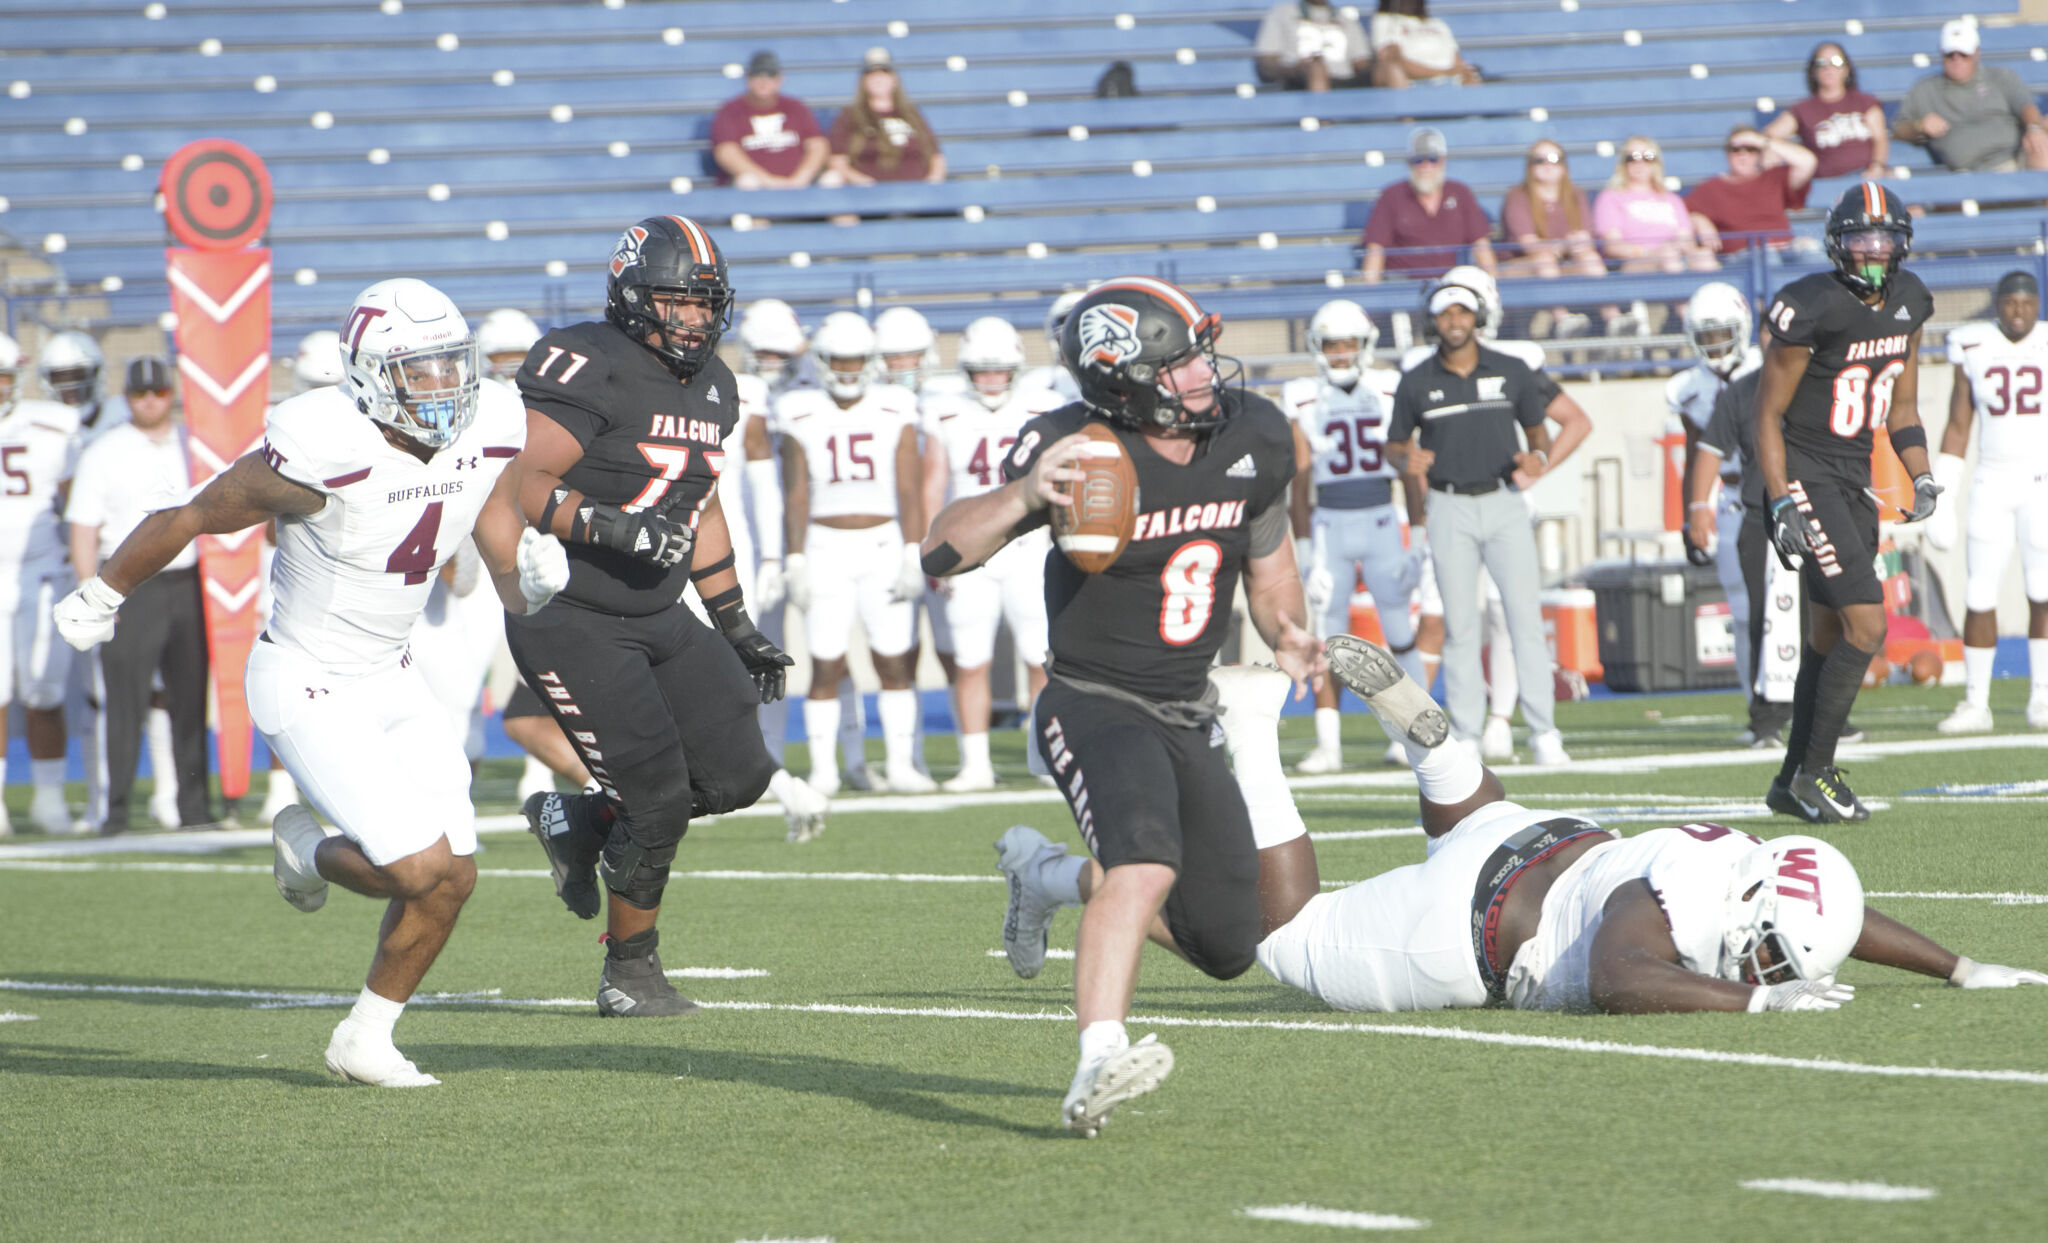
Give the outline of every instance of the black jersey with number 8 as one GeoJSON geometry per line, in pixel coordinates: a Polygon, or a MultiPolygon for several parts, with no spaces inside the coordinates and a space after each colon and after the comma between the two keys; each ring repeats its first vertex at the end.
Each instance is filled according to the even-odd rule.
{"type": "Polygon", "coordinates": [[[1770,333],[1786,345],[1810,348],[1812,354],[1782,420],[1786,446],[1812,456],[1844,461],[1869,458],[1875,431],[1884,426],[1890,411],[1893,388],[1906,366],[1910,340],[1933,313],[1932,296],[1917,276],[1902,269],[1893,275],[1881,305],[1867,305],[1828,271],[1808,275],[1783,287],[1772,300],[1765,316],[1770,333]]]}

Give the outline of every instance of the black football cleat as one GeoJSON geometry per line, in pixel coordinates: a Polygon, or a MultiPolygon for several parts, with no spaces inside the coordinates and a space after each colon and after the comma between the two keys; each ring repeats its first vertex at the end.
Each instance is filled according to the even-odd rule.
{"type": "Polygon", "coordinates": [[[695,1013],[700,1007],[674,990],[663,972],[657,951],[622,959],[607,954],[597,997],[598,1014],[602,1017],[670,1017],[695,1013]]]}
{"type": "Polygon", "coordinates": [[[1810,772],[1802,768],[1796,773],[1789,787],[1792,798],[1818,813],[1817,823],[1863,822],[1870,818],[1870,814],[1850,789],[1841,770],[1830,764],[1810,772]]]}
{"type": "Polygon", "coordinates": [[[588,835],[577,832],[570,823],[567,801],[560,793],[549,791],[529,796],[522,808],[530,831],[542,845],[550,866],[558,896],[572,913],[585,920],[592,919],[600,912],[601,902],[596,869],[604,842],[585,840],[588,835]]]}
{"type": "Polygon", "coordinates": [[[1781,777],[1774,777],[1765,797],[1766,806],[1774,813],[1790,816],[1808,823],[1825,823],[1816,809],[1809,807],[1792,795],[1790,783],[1781,777]]]}

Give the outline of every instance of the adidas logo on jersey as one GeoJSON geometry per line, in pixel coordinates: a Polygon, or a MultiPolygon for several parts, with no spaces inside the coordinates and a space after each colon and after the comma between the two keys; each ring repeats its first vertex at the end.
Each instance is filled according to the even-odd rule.
{"type": "Polygon", "coordinates": [[[1258,473],[1255,461],[1248,452],[1235,462],[1226,472],[1226,477],[1233,478],[1256,478],[1258,473]]]}
{"type": "Polygon", "coordinates": [[[721,398],[718,390],[716,386],[711,386],[707,395],[707,400],[712,404],[721,404],[721,398]]]}
{"type": "Polygon", "coordinates": [[[1908,321],[1912,318],[1909,310],[1906,306],[1901,306],[1896,310],[1894,318],[1901,321],[1908,321]]]}

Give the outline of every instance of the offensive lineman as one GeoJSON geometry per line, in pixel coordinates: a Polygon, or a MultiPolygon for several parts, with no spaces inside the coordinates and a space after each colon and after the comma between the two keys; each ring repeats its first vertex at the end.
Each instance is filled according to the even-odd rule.
{"type": "Polygon", "coordinates": [[[885,742],[885,782],[898,793],[930,793],[937,785],[915,767],[913,749],[920,708],[914,684],[916,654],[915,603],[925,590],[917,542],[924,532],[917,401],[909,389],[876,381],[875,333],[859,315],[839,311],[825,318],[810,344],[824,388],[788,392],[776,402],[775,417],[782,443],[786,546],[785,579],[789,602],[804,612],[813,672],[803,717],[811,751],[810,786],[828,797],[840,788],[838,736],[847,644],[858,615],[882,689],[876,699],[885,742]]]}
{"type": "MultiPolygon", "coordinates": [[[[1087,576],[1061,555],[1046,559],[1046,596],[1053,659],[1036,714],[1037,743],[1100,867],[1063,870],[1071,902],[1087,898],[1075,967],[1080,1058],[1060,1115],[1067,1127],[1091,1137],[1118,1103],[1154,1089],[1172,1069],[1172,1052],[1149,1037],[1133,1046],[1123,1028],[1147,935],[1215,978],[1230,979],[1248,969],[1262,932],[1258,892],[1266,882],[1244,802],[1226,762],[1206,671],[1228,629],[1229,602],[1242,575],[1253,623],[1302,692],[1325,671],[1314,637],[1295,622],[1306,613],[1288,531],[1287,497],[1295,460],[1291,430],[1276,406],[1235,386],[1236,370],[1219,375],[1214,344],[1221,323],[1174,285],[1148,277],[1120,277],[1099,285],[1077,304],[1065,327],[1061,352],[1085,399],[1032,421],[1004,463],[1005,485],[947,506],[925,542],[926,572],[945,577],[980,565],[1013,537],[1047,523],[1051,504],[1071,504],[1062,489],[1083,476],[1073,465],[1089,450],[1078,430],[1092,419],[1107,423],[1137,468],[1143,509],[1128,549],[1102,573],[1087,576]]],[[[1026,828],[1005,834],[997,849],[1014,894],[1054,847],[1026,828]]],[[[1005,944],[1019,972],[1030,973],[1028,940],[1006,927],[1005,944]]]]}
{"type": "MultiPolygon", "coordinates": [[[[1356,301],[1339,299],[1324,303],[1309,320],[1307,340],[1318,375],[1286,381],[1279,405],[1294,424],[1297,467],[1290,504],[1297,560],[1303,571],[1306,604],[1319,636],[1347,633],[1352,586],[1362,573],[1389,646],[1420,681],[1422,672],[1408,600],[1420,584],[1426,545],[1418,538],[1411,553],[1403,544],[1401,516],[1392,499],[1396,475],[1385,454],[1385,435],[1400,371],[1372,365],[1378,330],[1356,301]]],[[[1307,775],[1341,772],[1341,721],[1336,683],[1328,681],[1317,693],[1314,747],[1296,768],[1307,775]]],[[[1408,519],[1416,529],[1424,523],[1424,505],[1420,489],[1402,488],[1408,519]]]]}
{"type": "MultiPolygon", "coordinates": [[[[991,707],[990,673],[999,623],[1007,621],[1020,657],[1028,667],[1029,696],[1034,700],[1043,687],[1047,631],[1043,570],[1050,543],[1047,532],[1035,531],[1011,542],[980,567],[938,582],[943,598],[933,610],[935,624],[942,612],[952,638],[961,764],[959,773],[941,786],[950,793],[993,789],[996,783],[989,750],[991,707]]],[[[971,393],[934,395],[923,404],[924,452],[924,500],[927,512],[936,513],[948,502],[1000,488],[1003,460],[1029,420],[1063,403],[1050,390],[1025,390],[1017,384],[1024,365],[1023,341],[1015,326],[995,316],[969,322],[959,340],[958,365],[971,393]]]]}
{"type": "Polygon", "coordinates": [[[1916,523],[1934,514],[1940,489],[1930,472],[1926,436],[1917,411],[1918,353],[1922,327],[1933,311],[1932,297],[1917,276],[1899,267],[1911,247],[1912,222],[1898,196],[1877,182],[1863,182],[1846,190],[1828,216],[1825,233],[1833,270],[1805,276],[1778,291],[1766,317],[1770,333],[1757,395],[1757,450],[1768,500],[1772,542],[1787,568],[1796,556],[1810,606],[1785,759],[1765,798],[1772,810],[1819,824],[1869,818],[1834,763],[1836,747],[1865,673],[1887,635],[1882,589],[1874,568],[1879,518],[1869,466],[1875,430],[1883,426],[1913,481],[1914,502],[1901,519],[1916,523]]]}
{"type": "Polygon", "coordinates": [[[527,449],[520,462],[519,506],[537,528],[563,538],[572,572],[555,608],[532,618],[508,616],[507,635],[516,665],[576,745],[600,793],[563,796],[549,790],[525,801],[528,826],[547,851],[559,898],[581,919],[597,917],[600,877],[608,893],[606,951],[596,998],[600,1016],[663,1017],[694,1011],[661,972],[656,924],[672,860],[692,818],[750,806],[771,784],[786,787],[755,726],[756,705],[780,698],[788,658],[759,633],[747,614],[716,484],[739,405],[731,372],[715,355],[734,300],[723,257],[707,231],[689,218],[664,215],[641,220],[623,231],[608,262],[606,319],[554,329],[535,344],[517,378],[527,409],[527,449]],[[716,633],[680,601],[693,584],[717,625],[716,633]]]}
{"type": "MultiPolygon", "coordinates": [[[[2044,377],[2048,377],[2048,327],[2039,322],[2039,283],[2031,273],[2019,269],[2003,275],[1994,291],[1995,320],[1967,323],[1948,334],[1949,357],[1956,365],[1948,419],[1934,478],[1946,492],[1963,482],[1971,426],[1981,426],[1978,463],[1971,479],[1967,525],[1964,642],[1965,698],[1936,728],[1944,734],[1988,732],[1994,727],[1988,701],[1997,630],[1995,609],[2000,585],[2017,542],[2029,606],[2028,646],[2031,687],[2026,720],[2032,729],[2048,729],[2048,430],[2044,377]]],[[[1939,509],[1926,528],[1927,543],[1940,551],[1953,545],[1957,526],[1953,505],[1939,509]]]]}
{"type": "Polygon", "coordinates": [[[389,1087],[434,1086],[392,1043],[393,1024],[444,944],[475,881],[476,840],[467,761],[407,652],[407,638],[437,573],[473,528],[501,600],[512,613],[539,610],[568,576],[556,542],[520,528],[508,465],[524,444],[524,420],[514,397],[479,382],[480,362],[473,335],[452,302],[425,282],[400,278],[373,285],[356,298],[344,327],[345,383],[299,395],[270,411],[263,448],[239,459],[185,504],[147,517],[91,578],[57,605],[56,622],[65,640],[81,650],[112,635],[121,601],[201,533],[233,533],[274,518],[279,525],[271,618],[251,652],[246,687],[253,722],[307,797],[340,831],[328,836],[305,806],[288,806],[274,822],[274,879],[281,895],[302,912],[321,908],[330,883],[390,902],[365,986],[325,1052],[329,1071],[350,1081],[389,1087]]]}

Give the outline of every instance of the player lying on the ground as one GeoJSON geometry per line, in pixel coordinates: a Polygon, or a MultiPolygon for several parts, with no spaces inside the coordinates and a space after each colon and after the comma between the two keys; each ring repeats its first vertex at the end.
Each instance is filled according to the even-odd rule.
{"type": "Polygon", "coordinates": [[[288,806],[275,820],[275,882],[283,897],[304,912],[324,905],[330,882],[389,903],[364,989],[326,1049],[327,1069],[351,1081],[398,1088],[436,1084],[392,1044],[393,1025],[446,941],[475,882],[476,837],[467,757],[406,648],[439,568],[473,532],[505,609],[516,616],[539,610],[570,578],[566,555],[554,538],[523,529],[507,466],[525,443],[525,414],[516,397],[497,385],[479,386],[480,359],[474,338],[454,303],[425,282],[401,278],[372,285],[355,300],[343,333],[344,382],[295,396],[270,412],[263,446],[235,462],[184,504],[147,517],[89,580],[56,605],[56,625],[67,642],[82,650],[113,635],[122,600],[201,533],[230,533],[278,520],[272,616],[249,657],[246,690],[252,721],[306,796],[340,831],[329,837],[304,805],[288,806]]]}

